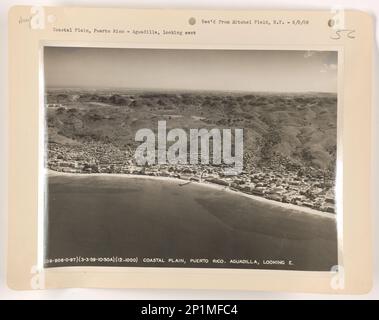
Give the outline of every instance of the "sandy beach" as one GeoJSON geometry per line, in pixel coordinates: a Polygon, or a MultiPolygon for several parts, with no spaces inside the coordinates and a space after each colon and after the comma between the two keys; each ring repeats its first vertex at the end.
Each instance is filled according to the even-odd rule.
{"type": "Polygon", "coordinates": [[[47,174],[50,176],[90,176],[107,177],[111,178],[112,177],[140,179],[148,179],[152,180],[165,181],[175,183],[180,187],[184,187],[189,184],[200,185],[219,190],[232,193],[240,196],[250,198],[260,202],[278,206],[286,209],[290,209],[300,213],[306,213],[320,216],[321,217],[332,219],[336,219],[336,215],[331,213],[316,210],[306,207],[298,206],[293,204],[276,201],[257,196],[244,193],[233,190],[228,187],[219,185],[213,183],[192,181],[185,180],[178,178],[155,176],[142,175],[128,174],[119,174],[97,173],[84,174],[59,172],[51,170],[47,170],[47,174]]]}

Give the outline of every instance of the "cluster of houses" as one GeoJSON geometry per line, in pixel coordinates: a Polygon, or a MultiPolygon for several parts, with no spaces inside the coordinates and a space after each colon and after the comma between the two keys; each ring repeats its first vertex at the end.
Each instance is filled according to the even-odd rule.
{"type": "Polygon", "coordinates": [[[217,184],[233,190],[281,202],[293,204],[331,213],[335,213],[334,178],[331,173],[313,168],[303,168],[296,166],[292,167],[288,164],[277,161],[271,161],[262,166],[246,166],[247,169],[237,176],[225,175],[225,168],[221,165],[183,165],[159,164],[148,166],[136,166],[134,158],[134,151],[130,148],[122,150],[112,144],[93,142],[83,142],[79,145],[65,145],[53,143],[49,143],[48,153],[48,167],[55,171],[71,173],[106,173],[135,174],[179,178],[183,180],[217,184]]]}

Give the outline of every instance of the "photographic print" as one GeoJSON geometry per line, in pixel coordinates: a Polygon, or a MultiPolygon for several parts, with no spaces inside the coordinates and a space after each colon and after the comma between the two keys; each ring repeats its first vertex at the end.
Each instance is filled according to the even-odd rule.
{"type": "Polygon", "coordinates": [[[46,46],[44,50],[45,100],[45,164],[46,172],[45,213],[45,268],[83,266],[189,268],[216,268],[330,271],[338,262],[336,217],[343,212],[337,211],[335,198],[337,154],[337,91],[338,51],[286,50],[225,50],[58,47],[46,46]]]}

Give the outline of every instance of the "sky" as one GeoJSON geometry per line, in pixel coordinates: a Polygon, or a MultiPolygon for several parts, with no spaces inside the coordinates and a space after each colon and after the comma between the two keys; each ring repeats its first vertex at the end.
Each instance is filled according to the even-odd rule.
{"type": "Polygon", "coordinates": [[[247,50],[196,50],[97,48],[45,47],[44,55],[45,83],[46,87],[63,88],[112,88],[153,90],[157,89],[170,90],[241,91],[256,92],[337,92],[337,51],[247,50]]]}

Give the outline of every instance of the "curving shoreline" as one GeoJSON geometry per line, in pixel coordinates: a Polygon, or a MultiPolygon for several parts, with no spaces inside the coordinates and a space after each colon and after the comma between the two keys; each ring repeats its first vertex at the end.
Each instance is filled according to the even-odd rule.
{"type": "Polygon", "coordinates": [[[232,193],[241,196],[256,200],[257,201],[271,205],[293,210],[299,213],[306,213],[314,215],[321,217],[336,220],[336,214],[334,214],[296,205],[272,200],[257,196],[233,190],[228,187],[219,185],[213,183],[205,182],[190,181],[178,178],[157,176],[140,175],[130,174],[108,173],[74,173],[60,172],[49,169],[46,169],[45,175],[50,176],[59,176],[88,177],[92,176],[103,177],[119,177],[123,178],[146,179],[156,180],[169,182],[176,183],[180,182],[184,188],[188,184],[194,184],[232,193]]]}

